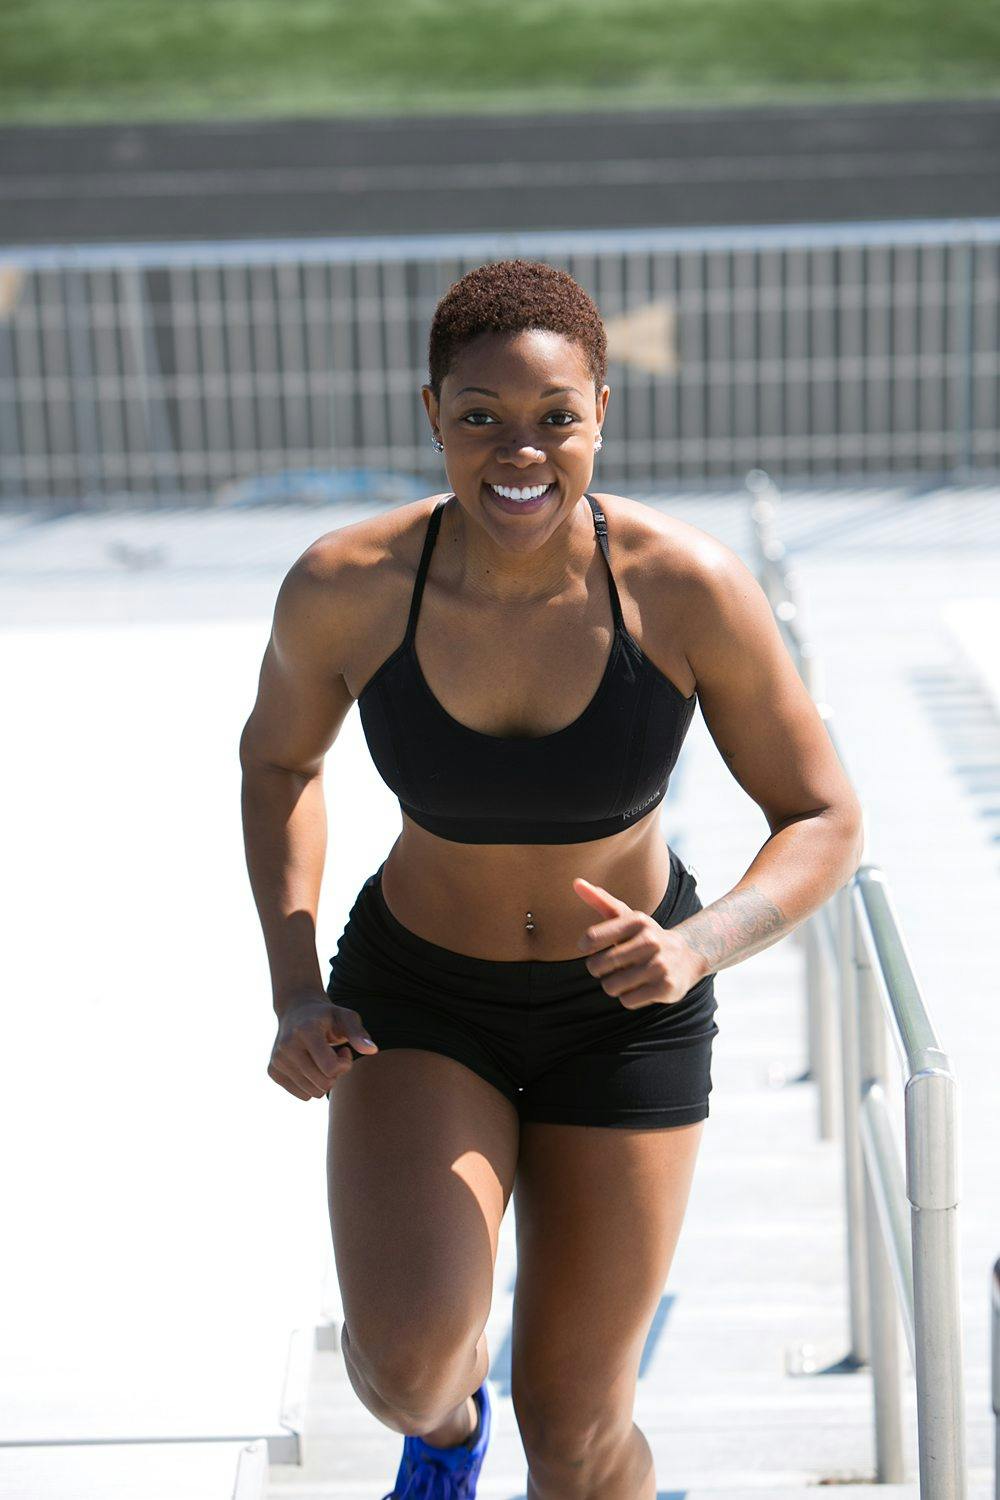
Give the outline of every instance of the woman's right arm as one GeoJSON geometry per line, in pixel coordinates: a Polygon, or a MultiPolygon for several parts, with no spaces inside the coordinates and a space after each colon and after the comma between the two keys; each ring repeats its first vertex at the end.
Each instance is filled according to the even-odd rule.
{"type": "Polygon", "coordinates": [[[347,565],[337,537],[329,535],[311,546],[294,564],[279,589],[270,637],[262,661],[256,700],[240,739],[242,821],[248,873],[264,936],[279,1034],[269,1073],[300,1097],[317,1097],[328,1090],[331,1078],[351,1064],[347,1050],[332,1051],[331,1025],[357,1051],[376,1051],[363,1043],[363,1027],[355,1012],[332,1005],[325,993],[316,945],[317,908],[326,850],[326,813],[323,789],[323,762],[353,701],[342,674],[349,618],[348,590],[342,587],[347,565]]]}

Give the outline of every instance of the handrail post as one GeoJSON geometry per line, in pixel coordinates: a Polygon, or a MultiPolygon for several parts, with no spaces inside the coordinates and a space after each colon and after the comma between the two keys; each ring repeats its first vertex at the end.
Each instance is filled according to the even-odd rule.
{"type": "Polygon", "coordinates": [[[817,926],[820,917],[814,913],[803,925],[803,939],[810,1055],[815,1062],[810,1071],[817,1085],[818,1135],[821,1140],[835,1140],[837,1123],[836,1096],[836,1060],[834,1047],[831,981],[817,926]]]}
{"type": "Polygon", "coordinates": [[[906,1188],[911,1207],[914,1316],[920,1494],[926,1500],[962,1500],[966,1492],[965,1434],[962,1364],[963,1335],[960,1306],[957,1243],[957,1083],[942,1053],[926,1048],[905,1088],[906,1139],[906,1188]]]}
{"type": "MultiPolygon", "coordinates": [[[[872,1164],[863,1151],[869,1326],[874,1407],[876,1479],[878,1483],[902,1483],[905,1479],[903,1445],[898,1321],[899,1317],[889,1257],[882,1236],[871,1178],[872,1164]]],[[[862,940],[856,944],[858,1056],[860,1093],[859,1106],[872,1085],[882,1085],[885,1071],[885,1029],[871,961],[862,940]]]]}
{"type": "Polygon", "coordinates": [[[859,1122],[861,1093],[858,1031],[857,968],[858,936],[851,881],[845,884],[836,895],[839,957],[844,1172],[850,1335],[850,1362],[860,1367],[870,1363],[870,1352],[864,1169],[859,1122]]]}

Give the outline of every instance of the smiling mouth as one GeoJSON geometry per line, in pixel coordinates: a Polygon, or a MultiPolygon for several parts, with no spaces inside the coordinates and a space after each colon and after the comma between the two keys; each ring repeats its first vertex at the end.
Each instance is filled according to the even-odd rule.
{"type": "Polygon", "coordinates": [[[538,499],[555,489],[556,481],[551,481],[546,484],[540,484],[521,486],[500,486],[486,481],[486,486],[502,497],[518,502],[538,499]]]}

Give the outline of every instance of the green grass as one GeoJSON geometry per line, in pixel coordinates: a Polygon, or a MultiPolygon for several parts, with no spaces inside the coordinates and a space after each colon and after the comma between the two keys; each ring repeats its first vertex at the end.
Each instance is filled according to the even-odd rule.
{"type": "Polygon", "coordinates": [[[60,122],[475,112],[492,113],[693,104],[1000,96],[1000,5],[994,0],[0,0],[0,121],[60,122]]]}

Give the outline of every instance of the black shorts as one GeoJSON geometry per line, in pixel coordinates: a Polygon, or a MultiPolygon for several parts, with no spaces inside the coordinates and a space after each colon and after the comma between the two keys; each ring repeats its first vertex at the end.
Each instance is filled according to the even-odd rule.
{"type": "MultiPolygon", "coordinates": [[[[381,866],[361,887],[333,957],[327,992],[333,1002],[357,1010],[369,1035],[381,1049],[411,1047],[428,1049],[458,1060],[501,1091],[517,1109],[521,1120],[609,1126],[662,1127],[691,1123],[708,1117],[712,1041],[717,1032],[713,974],[701,979],[676,1004],[653,1003],[632,1011],[606,992],[586,968],[586,956],[564,960],[488,960],[461,954],[422,939],[398,922],[381,893],[381,866]]],[[[702,908],[693,874],[671,848],[668,890],[652,916],[666,929],[702,908]]],[[[581,903],[581,933],[590,920],[581,903]]]]}

